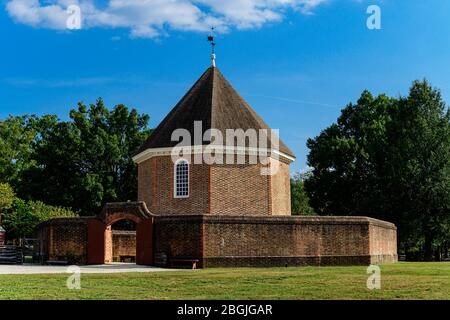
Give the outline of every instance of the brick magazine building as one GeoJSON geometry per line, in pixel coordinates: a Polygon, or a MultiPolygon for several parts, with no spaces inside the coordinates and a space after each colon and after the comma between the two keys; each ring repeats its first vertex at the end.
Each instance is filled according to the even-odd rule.
{"type": "Polygon", "coordinates": [[[40,245],[36,249],[44,260],[61,260],[81,264],[100,264],[112,262],[117,255],[134,256],[138,264],[165,266],[176,260],[198,260],[199,267],[326,265],[366,264],[397,261],[396,227],[390,223],[366,217],[308,216],[291,216],[289,164],[296,159],[291,150],[281,141],[276,146],[270,138],[264,148],[240,148],[233,142],[228,141],[214,147],[214,155],[231,156],[237,159],[238,153],[245,160],[240,163],[227,164],[193,161],[196,156],[202,157],[211,146],[211,141],[194,138],[184,150],[188,150],[176,162],[172,158],[172,151],[179,141],[172,141],[172,134],[179,128],[195,137],[199,130],[197,125],[201,123],[201,136],[210,134],[212,129],[226,137],[227,129],[257,130],[269,132],[265,123],[226,80],[213,64],[201,77],[155,130],[133,158],[138,168],[138,202],[107,204],[100,214],[92,217],[53,219],[38,226],[37,233],[40,245]],[[111,225],[124,219],[133,221],[136,225],[136,234],[112,232],[111,225]],[[263,160],[256,163],[249,158],[256,153],[263,160]],[[273,170],[274,174],[261,174],[265,169],[273,170]]]}

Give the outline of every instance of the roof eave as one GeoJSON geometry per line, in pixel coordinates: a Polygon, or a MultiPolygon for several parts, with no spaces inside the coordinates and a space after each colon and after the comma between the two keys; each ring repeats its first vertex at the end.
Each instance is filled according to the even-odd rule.
{"type": "MultiPolygon", "coordinates": [[[[290,163],[295,161],[296,157],[280,151],[275,149],[264,149],[243,147],[243,148],[236,147],[230,146],[224,146],[223,148],[216,146],[213,153],[219,153],[228,154],[232,153],[237,154],[241,153],[250,154],[259,154],[259,152],[265,152],[270,155],[271,158],[279,159],[280,158],[289,162],[290,163]]],[[[132,157],[132,160],[137,164],[139,164],[150,159],[151,158],[157,156],[171,156],[173,151],[175,147],[162,147],[160,148],[151,148],[147,149],[132,157]]],[[[207,145],[198,145],[194,146],[187,147],[188,149],[183,149],[184,154],[195,154],[204,153],[204,150],[207,145]]],[[[179,147],[182,148],[187,148],[185,147],[179,147]]]]}

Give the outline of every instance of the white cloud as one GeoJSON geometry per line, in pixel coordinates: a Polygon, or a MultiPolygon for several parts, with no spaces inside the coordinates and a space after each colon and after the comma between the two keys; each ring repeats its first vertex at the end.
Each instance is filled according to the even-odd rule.
{"type": "Polygon", "coordinates": [[[84,28],[102,27],[111,28],[129,28],[131,37],[138,37],[155,38],[167,32],[171,29],[185,31],[205,31],[211,26],[215,26],[221,33],[233,28],[242,29],[258,28],[267,23],[281,21],[288,10],[296,10],[303,14],[310,14],[314,8],[329,0],[103,0],[102,2],[94,0],[8,0],[6,7],[8,13],[15,21],[34,27],[56,29],[65,29],[68,16],[66,10],[68,6],[74,4],[80,6],[84,28]]]}
{"type": "Polygon", "coordinates": [[[58,3],[41,6],[38,0],[15,0],[7,2],[7,11],[13,18],[22,23],[36,27],[41,27],[55,29],[65,28],[66,24],[67,15],[64,8],[58,3]]]}

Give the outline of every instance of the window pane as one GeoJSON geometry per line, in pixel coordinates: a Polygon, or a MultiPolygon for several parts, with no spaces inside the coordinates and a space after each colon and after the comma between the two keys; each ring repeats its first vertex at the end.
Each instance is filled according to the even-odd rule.
{"type": "Polygon", "coordinates": [[[175,172],[175,187],[176,193],[175,193],[177,197],[187,197],[189,194],[189,166],[187,162],[185,161],[181,161],[176,165],[175,172]]]}

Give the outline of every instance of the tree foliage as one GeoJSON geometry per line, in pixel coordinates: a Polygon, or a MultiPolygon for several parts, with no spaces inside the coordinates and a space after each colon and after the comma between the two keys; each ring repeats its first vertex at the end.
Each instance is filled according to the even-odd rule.
{"type": "Polygon", "coordinates": [[[33,116],[10,116],[4,120],[0,120],[0,182],[8,183],[15,188],[20,185],[23,172],[35,164],[33,157],[33,152],[34,148],[39,142],[42,133],[50,127],[54,126],[57,120],[56,116],[44,116],[40,118],[33,116]]]}
{"type": "Polygon", "coordinates": [[[52,218],[65,217],[74,217],[79,216],[74,212],[65,208],[50,206],[38,201],[25,201],[21,199],[15,198],[10,209],[6,210],[4,215],[3,224],[6,230],[9,239],[17,239],[32,236],[36,225],[52,218]]]}
{"type": "Polygon", "coordinates": [[[19,195],[23,198],[40,200],[48,204],[73,208],[80,211],[84,215],[96,215],[106,202],[134,200],[137,196],[137,169],[132,160],[133,154],[148,136],[149,132],[147,125],[150,118],[146,115],[139,115],[135,109],[129,110],[125,105],[118,105],[111,110],[106,108],[102,99],[98,99],[96,103],[88,107],[82,103],[78,103],[78,109],[70,111],[70,121],[58,121],[40,131],[39,141],[35,143],[32,155],[35,165],[29,167],[23,172],[22,179],[27,183],[22,183],[17,190],[19,195]]]}
{"type": "Polygon", "coordinates": [[[308,178],[307,174],[296,173],[292,179],[291,177],[291,209],[292,215],[313,215],[314,211],[309,203],[309,198],[304,188],[304,180],[308,178]]]}
{"type": "Polygon", "coordinates": [[[413,83],[408,97],[392,98],[382,95],[375,97],[365,90],[356,104],[350,104],[343,110],[337,122],[324,130],[317,138],[307,140],[309,149],[308,164],[314,168],[312,177],[306,181],[305,186],[313,207],[319,214],[336,215],[366,215],[394,222],[398,226],[401,246],[405,251],[423,242],[424,259],[431,259],[432,245],[447,240],[450,210],[450,112],[442,99],[439,91],[433,88],[425,81],[413,83]]]}
{"type": "Polygon", "coordinates": [[[0,183],[0,215],[4,209],[6,209],[10,208],[14,200],[15,196],[14,192],[10,185],[6,183],[0,183]]]}

